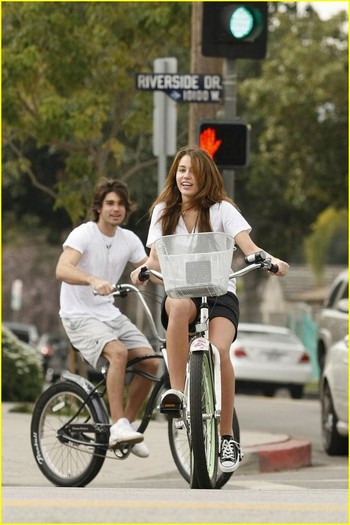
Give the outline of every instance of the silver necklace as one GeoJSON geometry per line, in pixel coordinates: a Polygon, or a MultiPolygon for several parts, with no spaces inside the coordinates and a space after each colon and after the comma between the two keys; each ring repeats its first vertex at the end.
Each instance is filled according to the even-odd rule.
{"type": "Polygon", "coordinates": [[[104,243],[108,251],[109,251],[113,244],[114,238],[115,240],[115,235],[112,237],[105,236],[105,235],[101,233],[104,243]]]}

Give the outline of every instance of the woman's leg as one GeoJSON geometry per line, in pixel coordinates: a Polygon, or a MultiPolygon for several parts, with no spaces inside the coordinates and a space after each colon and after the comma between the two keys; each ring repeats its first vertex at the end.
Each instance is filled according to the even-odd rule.
{"type": "Polygon", "coordinates": [[[216,347],[219,351],[220,355],[221,371],[222,405],[220,428],[221,435],[233,435],[232,425],[234,409],[234,402],[235,380],[233,367],[230,358],[230,347],[235,335],[235,327],[231,321],[226,318],[220,317],[216,317],[210,321],[210,340],[216,347]]]}
{"type": "Polygon", "coordinates": [[[168,365],[171,387],[177,390],[183,391],[184,385],[186,365],[188,354],[188,326],[195,320],[197,313],[197,309],[195,303],[190,299],[174,299],[167,297],[165,304],[165,309],[169,319],[166,334],[166,344],[168,360],[168,365]]]}

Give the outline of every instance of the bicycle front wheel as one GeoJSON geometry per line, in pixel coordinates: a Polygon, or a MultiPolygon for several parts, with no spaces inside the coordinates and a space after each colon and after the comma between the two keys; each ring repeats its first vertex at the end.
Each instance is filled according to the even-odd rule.
{"type": "MultiPolygon", "coordinates": [[[[191,472],[191,453],[185,425],[183,425],[181,419],[169,418],[168,421],[168,436],[171,452],[176,466],[179,472],[186,482],[190,484],[191,472]]],[[[220,489],[227,483],[234,472],[225,473],[218,469],[215,489],[220,489]]],[[[239,423],[236,410],[235,410],[233,418],[232,429],[233,427],[233,434],[238,442],[240,442],[240,434],[239,423]]]]}
{"type": "Polygon", "coordinates": [[[191,453],[191,478],[190,482],[191,488],[197,488],[206,489],[215,488],[217,476],[218,460],[218,438],[217,419],[215,413],[215,395],[212,371],[208,354],[204,352],[197,351],[190,354],[190,397],[189,401],[190,415],[190,431],[191,441],[190,445],[191,453]]]}
{"type": "Polygon", "coordinates": [[[83,487],[93,480],[100,470],[104,462],[108,445],[108,417],[101,409],[97,399],[91,398],[84,407],[83,404],[87,397],[87,393],[76,383],[62,382],[53,385],[43,392],[36,404],[33,412],[31,424],[31,441],[34,457],[39,468],[46,478],[55,485],[65,487],[83,487]]]}

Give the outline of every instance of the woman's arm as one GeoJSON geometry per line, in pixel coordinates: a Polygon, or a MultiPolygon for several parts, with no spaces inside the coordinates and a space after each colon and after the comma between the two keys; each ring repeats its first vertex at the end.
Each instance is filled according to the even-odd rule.
{"type": "Polygon", "coordinates": [[[247,231],[242,231],[235,236],[235,242],[241,249],[245,256],[252,254],[259,251],[264,251],[269,258],[271,258],[273,264],[277,265],[279,269],[278,272],[273,274],[279,276],[284,276],[288,273],[289,267],[288,263],[277,258],[271,255],[267,252],[255,244],[247,231]]]}
{"type": "MultiPolygon", "coordinates": [[[[142,284],[145,285],[149,281],[140,281],[138,277],[140,272],[141,268],[145,266],[150,269],[160,271],[160,267],[157,255],[153,245],[152,244],[149,256],[142,265],[133,270],[130,275],[131,280],[133,284],[138,285],[142,284]]],[[[158,283],[162,283],[160,280],[154,277],[150,277],[152,281],[158,283]]]]}

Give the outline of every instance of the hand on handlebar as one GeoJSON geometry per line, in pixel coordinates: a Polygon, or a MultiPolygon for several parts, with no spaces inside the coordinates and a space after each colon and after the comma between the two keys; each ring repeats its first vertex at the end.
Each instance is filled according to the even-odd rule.
{"type": "Polygon", "coordinates": [[[285,262],[281,260],[275,258],[270,255],[266,254],[264,251],[260,250],[260,251],[250,254],[245,257],[246,264],[252,264],[259,263],[270,272],[275,275],[279,276],[283,276],[287,274],[289,269],[289,265],[285,262]]]}
{"type": "Polygon", "coordinates": [[[110,283],[110,282],[96,278],[94,278],[90,284],[91,287],[93,291],[93,294],[96,295],[105,296],[111,294],[115,289],[115,285],[110,283]]]}
{"type": "Polygon", "coordinates": [[[280,276],[284,276],[288,273],[289,269],[289,264],[281,260],[275,258],[271,258],[273,266],[270,271],[271,271],[273,275],[280,276]]]}
{"type": "Polygon", "coordinates": [[[134,285],[146,285],[148,281],[149,277],[149,275],[145,275],[144,271],[148,269],[144,265],[137,268],[131,272],[130,276],[131,280],[134,285]]]}

